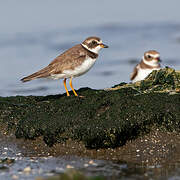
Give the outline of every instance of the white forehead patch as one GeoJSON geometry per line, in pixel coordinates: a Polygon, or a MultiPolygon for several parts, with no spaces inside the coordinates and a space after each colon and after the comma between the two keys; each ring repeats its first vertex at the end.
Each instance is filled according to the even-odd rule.
{"type": "Polygon", "coordinates": [[[155,58],[159,58],[160,56],[160,54],[156,54],[152,56],[155,58]]]}

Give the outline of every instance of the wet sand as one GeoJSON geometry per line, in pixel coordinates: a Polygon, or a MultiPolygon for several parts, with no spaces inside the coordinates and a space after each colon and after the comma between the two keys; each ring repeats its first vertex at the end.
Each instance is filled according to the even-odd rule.
{"type": "Polygon", "coordinates": [[[5,177],[2,172],[6,172],[8,170],[10,176],[32,179],[38,176],[43,176],[47,177],[56,174],[64,172],[68,169],[76,169],[90,176],[94,176],[101,175],[111,179],[113,177],[119,179],[120,177],[124,177],[124,179],[131,177],[138,177],[139,179],[164,177],[172,176],[175,170],[177,171],[179,165],[176,163],[179,161],[180,153],[179,151],[180,147],[180,136],[176,133],[163,133],[156,129],[149,134],[132,141],[127,142],[125,146],[116,148],[100,149],[97,150],[93,149],[87,149],[82,143],[69,140],[65,143],[57,144],[52,147],[48,147],[43,141],[41,137],[40,137],[35,140],[16,139],[13,135],[1,135],[0,141],[1,145],[0,151],[2,156],[15,160],[12,164],[6,165],[7,169],[3,170],[0,170],[0,177],[5,177]],[[29,167],[29,172],[26,172],[29,167]]]}

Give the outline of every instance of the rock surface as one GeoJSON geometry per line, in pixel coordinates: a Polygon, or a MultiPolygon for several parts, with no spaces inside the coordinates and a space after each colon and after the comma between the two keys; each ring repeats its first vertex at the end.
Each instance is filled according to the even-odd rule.
{"type": "Polygon", "coordinates": [[[160,154],[168,156],[179,147],[180,113],[180,73],[170,68],[166,68],[159,71],[153,71],[146,80],[132,84],[122,83],[112,88],[104,90],[94,90],[87,88],[80,89],[78,92],[83,97],[78,97],[62,95],[54,95],[43,97],[37,97],[33,96],[25,97],[21,96],[11,97],[0,97],[0,115],[1,135],[6,137],[11,135],[21,139],[17,143],[21,144],[28,149],[34,147],[40,155],[40,151],[45,151],[54,155],[65,154],[69,154],[90,156],[94,158],[112,159],[117,160],[127,159],[126,154],[131,154],[131,161],[133,154],[136,160],[138,159],[137,154],[146,155],[144,159],[141,159],[141,163],[147,160],[153,160],[153,158],[161,157],[160,154]],[[151,155],[148,159],[149,152],[151,155]],[[149,148],[143,152],[148,146],[149,148]]]}

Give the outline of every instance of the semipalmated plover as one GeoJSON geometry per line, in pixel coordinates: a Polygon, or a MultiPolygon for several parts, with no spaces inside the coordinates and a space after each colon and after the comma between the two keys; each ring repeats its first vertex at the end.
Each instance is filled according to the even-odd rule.
{"type": "Polygon", "coordinates": [[[57,57],[46,67],[20,80],[23,82],[25,82],[39,78],[63,79],[65,80],[63,81],[67,96],[69,96],[69,93],[66,84],[66,79],[70,78],[70,86],[75,96],[78,96],[72,85],[72,78],[77,77],[89,71],[96,61],[98,57],[98,53],[101,48],[108,48],[108,46],[104,44],[103,44],[102,40],[98,37],[89,37],[80,44],[74,46],[63,53],[57,57]]]}
{"type": "Polygon", "coordinates": [[[150,50],[150,51],[145,52],[140,63],[136,65],[131,75],[131,78],[130,78],[133,83],[137,81],[139,81],[143,80],[154,70],[159,70],[160,68],[160,56],[159,52],[158,52],[154,50],[150,50]]]}

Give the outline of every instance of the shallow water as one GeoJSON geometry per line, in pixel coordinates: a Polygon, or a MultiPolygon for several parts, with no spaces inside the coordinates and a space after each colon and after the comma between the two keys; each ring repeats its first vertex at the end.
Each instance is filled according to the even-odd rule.
{"type": "Polygon", "coordinates": [[[140,59],[145,51],[151,49],[157,49],[161,54],[162,61],[162,66],[169,66],[180,70],[180,55],[179,51],[180,45],[178,38],[180,38],[180,24],[175,24],[159,23],[157,24],[133,25],[121,24],[101,25],[90,28],[74,28],[61,30],[61,32],[55,31],[50,29],[40,33],[23,33],[0,36],[0,57],[1,61],[0,74],[0,80],[1,84],[0,91],[0,96],[23,95],[38,95],[57,94],[65,91],[63,85],[62,80],[57,81],[47,80],[37,80],[26,83],[19,82],[21,78],[34,72],[45,66],[61,52],[82,40],[88,35],[85,34],[95,34],[93,33],[101,34],[102,39],[110,46],[109,49],[105,49],[101,50],[100,55],[94,67],[86,74],[78,78],[74,79],[74,86],[77,90],[82,87],[89,87],[98,89],[103,88],[107,88],[124,81],[129,83],[129,77],[132,70],[135,65],[140,59]],[[74,34],[71,32],[77,32],[74,34]]]}
{"type": "Polygon", "coordinates": [[[53,157],[49,156],[45,157],[28,157],[24,156],[22,152],[14,143],[7,142],[1,140],[0,153],[0,160],[7,158],[14,160],[14,162],[10,163],[0,163],[0,180],[15,179],[22,179],[32,180],[38,177],[48,177],[68,171],[70,169],[75,169],[89,176],[103,176],[109,179],[122,179],[129,180],[137,179],[139,180],[150,179],[165,180],[163,179],[174,180],[178,180],[180,176],[180,160],[178,156],[175,163],[168,163],[161,165],[141,166],[143,165],[138,164],[123,162],[116,162],[77,157],[78,156],[73,156],[53,157]]]}
{"type": "MultiPolygon", "coordinates": [[[[49,64],[54,58],[65,50],[82,41],[87,37],[93,35],[100,36],[105,43],[109,45],[109,49],[103,49],[100,53],[98,60],[94,67],[86,74],[73,80],[75,90],[84,87],[88,87],[98,89],[110,87],[121,82],[129,82],[129,77],[135,64],[140,60],[144,52],[151,49],[155,49],[160,52],[163,66],[169,66],[179,70],[180,66],[180,16],[179,11],[180,1],[174,0],[173,2],[161,0],[157,1],[153,0],[148,4],[143,0],[139,0],[138,3],[128,0],[123,2],[99,1],[92,0],[86,2],[82,0],[78,1],[45,1],[41,0],[37,1],[13,1],[8,0],[1,2],[0,11],[0,96],[31,95],[43,95],[63,93],[65,92],[62,81],[38,80],[23,84],[19,81],[21,78],[30,74],[49,64]]],[[[23,157],[21,153],[15,145],[7,144],[1,145],[0,150],[1,153],[0,158],[10,157],[15,159],[15,163],[11,165],[5,170],[0,169],[0,179],[10,179],[14,174],[21,179],[34,179],[34,177],[43,175],[47,176],[62,172],[70,165],[84,172],[89,175],[95,175],[114,176],[118,179],[167,179],[171,180],[180,179],[180,164],[178,159],[171,164],[147,167],[123,162],[100,161],[94,160],[94,165],[88,163],[89,159],[74,157],[62,157],[56,158],[50,157],[40,158],[36,158],[23,157]],[[31,167],[31,173],[23,173],[24,167],[31,167]]]]}

